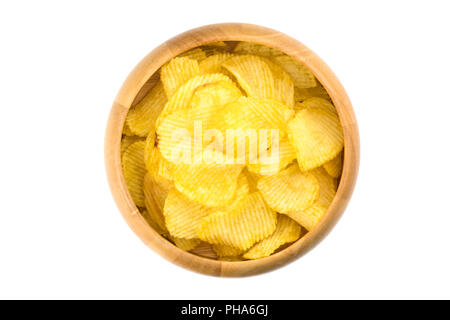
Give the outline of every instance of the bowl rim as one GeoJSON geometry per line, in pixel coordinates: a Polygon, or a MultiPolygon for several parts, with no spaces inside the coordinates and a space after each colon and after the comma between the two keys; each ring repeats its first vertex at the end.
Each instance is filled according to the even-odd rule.
{"type": "Polygon", "coordinates": [[[270,271],[286,265],[302,256],[326,237],[342,215],[352,195],[358,173],[360,152],[358,127],[351,103],[342,85],[331,69],[314,52],[298,41],[282,33],[263,26],[243,23],[221,23],[199,27],[182,33],[168,40],[147,54],[128,76],[116,96],[109,115],[105,138],[105,163],[108,180],[113,197],[123,217],[133,231],[144,243],[164,258],[177,265],[198,273],[215,276],[233,277],[254,275],[270,271]],[[268,257],[260,259],[234,262],[209,259],[181,250],[163,237],[148,225],[133,202],[126,186],[121,166],[120,147],[123,127],[127,113],[138,93],[156,71],[168,60],[187,50],[216,41],[246,41],[258,43],[278,49],[296,59],[307,66],[326,89],[336,108],[344,131],[344,154],[343,169],[338,189],[330,207],[317,225],[303,237],[288,247],[268,257]]]}

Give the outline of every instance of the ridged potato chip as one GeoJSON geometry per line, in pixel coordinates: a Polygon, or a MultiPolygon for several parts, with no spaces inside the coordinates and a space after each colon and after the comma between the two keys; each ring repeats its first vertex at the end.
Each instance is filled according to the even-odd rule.
{"type": "Polygon", "coordinates": [[[191,104],[191,108],[197,108],[201,107],[205,108],[209,108],[212,106],[221,106],[236,100],[243,95],[242,94],[238,87],[233,83],[226,81],[217,81],[219,82],[209,83],[201,86],[196,89],[192,97],[191,104]]]}
{"type": "Polygon", "coordinates": [[[214,160],[210,161],[204,160],[217,157],[214,155],[208,155],[205,149],[202,162],[187,164],[181,163],[177,164],[174,174],[175,187],[190,199],[209,207],[219,207],[229,204],[235,195],[238,184],[238,178],[244,166],[240,164],[224,164],[214,160]]]}
{"type": "Polygon", "coordinates": [[[151,90],[138,104],[129,110],[126,120],[126,124],[134,134],[142,137],[146,137],[152,129],[154,131],[156,120],[163,109],[167,101],[167,98],[162,84],[159,80],[156,85],[151,90]]]}
{"type": "Polygon", "coordinates": [[[307,88],[316,87],[317,83],[315,78],[311,71],[305,66],[294,59],[288,56],[283,54],[272,58],[277,62],[291,77],[295,87],[300,88],[307,88]]]}
{"type": "Polygon", "coordinates": [[[296,210],[304,210],[313,204],[319,196],[319,184],[315,176],[310,173],[302,173],[299,169],[296,163],[294,163],[278,173],[274,175],[262,177],[258,182],[257,187],[270,207],[280,213],[287,213],[296,210]]]}
{"type": "Polygon", "coordinates": [[[234,51],[236,53],[245,54],[249,54],[268,57],[272,57],[276,56],[283,55],[283,54],[280,50],[263,45],[251,42],[239,42],[235,48],[234,51]]]}
{"type": "Polygon", "coordinates": [[[145,206],[147,210],[147,215],[143,216],[150,222],[152,227],[160,233],[167,235],[168,233],[163,212],[165,201],[168,195],[170,190],[173,189],[173,183],[167,180],[163,179],[155,179],[155,177],[148,173],[147,173],[144,178],[143,190],[145,199],[145,206]]]}
{"type": "Polygon", "coordinates": [[[187,82],[190,79],[200,73],[199,65],[197,60],[186,57],[177,57],[170,60],[169,62],[162,66],[160,74],[160,78],[164,88],[166,95],[169,99],[173,96],[180,86],[187,82]]]}
{"type": "Polygon", "coordinates": [[[212,244],[218,244],[231,246],[243,250],[247,250],[255,243],[263,239],[271,234],[275,231],[277,219],[277,214],[267,206],[259,192],[255,192],[246,197],[242,206],[237,209],[229,211],[223,211],[217,212],[205,218],[200,225],[198,232],[199,238],[212,244]]]}
{"type": "Polygon", "coordinates": [[[294,97],[295,101],[303,101],[309,98],[316,97],[322,98],[327,100],[331,102],[331,99],[328,94],[324,87],[316,80],[317,84],[317,86],[310,88],[299,88],[295,87],[294,90],[294,97]]]}
{"type": "Polygon", "coordinates": [[[140,141],[144,141],[142,137],[132,135],[128,136],[129,135],[126,135],[122,137],[121,144],[121,156],[122,158],[123,154],[130,145],[135,142],[140,141]]]}
{"type": "Polygon", "coordinates": [[[262,176],[258,174],[253,172],[249,172],[248,167],[243,170],[242,174],[246,176],[249,184],[249,190],[250,192],[254,192],[258,191],[257,187],[257,183],[258,181],[261,177],[262,176]]]}
{"type": "Polygon", "coordinates": [[[247,167],[249,172],[255,173],[259,175],[272,175],[278,172],[294,161],[296,158],[296,152],[294,148],[290,143],[286,137],[279,140],[278,150],[274,150],[274,146],[272,143],[268,151],[268,157],[264,158],[259,157],[258,163],[254,164],[248,164],[247,167]],[[276,155],[276,151],[278,151],[278,155],[276,155]],[[274,152],[274,154],[271,153],[274,152]]]}
{"type": "Polygon", "coordinates": [[[166,228],[165,227],[164,222],[163,220],[163,224],[160,224],[159,216],[161,214],[157,211],[155,211],[156,207],[151,207],[146,206],[146,209],[142,210],[141,214],[143,217],[147,222],[155,231],[164,236],[168,236],[168,232],[166,228]]]}
{"type": "Polygon", "coordinates": [[[185,251],[189,251],[195,249],[201,242],[201,240],[197,239],[186,239],[174,237],[171,237],[172,240],[176,246],[185,251]]]}
{"type": "Polygon", "coordinates": [[[263,98],[272,98],[274,95],[274,77],[270,67],[263,58],[252,55],[238,55],[230,58],[221,65],[235,77],[242,88],[250,97],[263,98]]]}
{"type": "Polygon", "coordinates": [[[313,174],[316,178],[319,184],[320,188],[319,196],[312,206],[304,210],[299,210],[287,213],[287,215],[300,224],[308,230],[310,230],[318,223],[321,218],[326,212],[334,197],[336,192],[335,187],[334,179],[330,176],[327,173],[323,168],[318,168],[311,171],[310,170],[310,174],[313,174]]]}
{"type": "Polygon", "coordinates": [[[214,209],[202,205],[189,199],[176,189],[172,189],[169,194],[165,202],[164,211],[164,215],[167,228],[172,236],[180,238],[192,239],[197,237],[196,231],[200,222],[206,217],[214,212],[214,209]]]}
{"type": "Polygon", "coordinates": [[[307,99],[302,102],[302,104],[305,108],[310,109],[315,108],[333,112],[333,113],[337,113],[337,112],[333,104],[329,101],[325,99],[316,97],[312,97],[307,99]]]}
{"type": "Polygon", "coordinates": [[[138,141],[130,145],[124,153],[122,159],[122,165],[124,177],[130,194],[137,207],[144,207],[145,205],[143,189],[143,184],[145,173],[146,173],[144,157],[145,141],[138,141]]]}
{"type": "Polygon", "coordinates": [[[169,100],[165,105],[161,113],[157,122],[157,127],[161,119],[174,112],[179,110],[188,109],[190,106],[192,97],[195,91],[198,87],[206,84],[215,82],[220,81],[226,81],[231,83],[233,81],[231,79],[223,74],[219,73],[214,73],[210,74],[199,75],[194,77],[189,80],[177,90],[177,91],[169,100]]]}
{"type": "Polygon", "coordinates": [[[257,243],[244,254],[242,258],[249,259],[257,259],[269,256],[277,249],[282,245],[288,243],[296,241],[300,237],[301,233],[301,227],[295,221],[284,215],[280,214],[278,217],[277,225],[274,233],[257,243]]]}
{"type": "Polygon", "coordinates": [[[287,106],[292,107],[294,106],[294,84],[289,74],[281,67],[277,64],[266,58],[265,61],[269,66],[272,72],[274,80],[274,89],[273,94],[271,98],[275,99],[281,102],[287,106]]]}
{"type": "Polygon", "coordinates": [[[323,167],[331,177],[336,178],[337,178],[341,175],[343,163],[342,157],[342,153],[341,151],[336,157],[329,161],[325,163],[324,163],[323,167]]]}
{"type": "Polygon", "coordinates": [[[336,157],[338,153],[342,150],[344,144],[342,128],[337,114],[331,111],[317,108],[307,108],[298,112],[295,116],[288,124],[288,132],[291,143],[296,150],[298,163],[301,170],[306,171],[316,168],[336,157]]]}
{"type": "Polygon", "coordinates": [[[219,73],[223,71],[222,66],[223,62],[227,60],[232,57],[232,54],[225,52],[222,52],[211,55],[199,63],[200,72],[201,74],[214,73],[219,73]]]}
{"type": "Polygon", "coordinates": [[[134,134],[131,130],[126,122],[125,123],[123,129],[122,134],[126,136],[134,136],[134,134]]]}
{"type": "Polygon", "coordinates": [[[195,48],[190,50],[189,50],[179,55],[178,57],[185,57],[197,60],[197,61],[201,61],[205,59],[206,58],[206,54],[205,51],[200,48],[195,48]]]}
{"type": "Polygon", "coordinates": [[[218,257],[222,258],[227,257],[236,257],[242,254],[244,251],[238,248],[226,245],[224,245],[216,244],[212,246],[218,257]]]}
{"type": "Polygon", "coordinates": [[[172,173],[174,169],[174,164],[165,159],[161,154],[159,150],[156,146],[156,136],[154,131],[151,131],[148,136],[146,140],[146,144],[144,156],[147,171],[149,172],[157,178],[164,178],[172,182],[173,178],[172,173]]]}

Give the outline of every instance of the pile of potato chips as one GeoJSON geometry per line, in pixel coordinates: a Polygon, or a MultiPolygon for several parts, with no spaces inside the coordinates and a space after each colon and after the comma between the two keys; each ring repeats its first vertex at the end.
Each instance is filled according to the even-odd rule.
{"type": "Polygon", "coordinates": [[[254,43],[242,42],[217,42],[190,50],[167,62],[158,72],[156,84],[143,99],[130,109],[126,119],[121,146],[123,172],[130,195],[146,220],[156,231],[182,249],[203,256],[221,260],[234,261],[266,257],[297,240],[316,225],[326,212],[334,197],[342,170],[343,132],[337,113],[326,91],[306,67],[278,50],[254,43]],[[198,141],[189,141],[187,146],[198,151],[182,150],[192,161],[176,161],[172,153],[179,144],[181,138],[175,134],[179,128],[195,136],[196,124],[202,122],[202,130],[213,129],[216,134],[225,136],[228,129],[241,130],[277,130],[277,144],[278,158],[276,162],[268,163],[257,158],[250,159],[251,150],[259,156],[276,148],[272,141],[267,143],[264,151],[260,146],[263,138],[258,137],[258,147],[246,140],[243,158],[238,161],[223,161],[223,153],[208,145],[216,136],[204,136],[198,141]]]}

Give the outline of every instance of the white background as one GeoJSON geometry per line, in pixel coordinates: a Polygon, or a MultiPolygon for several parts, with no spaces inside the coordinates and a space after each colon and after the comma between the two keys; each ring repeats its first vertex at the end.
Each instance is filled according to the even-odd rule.
{"type": "Polygon", "coordinates": [[[164,1],[1,1],[0,8],[0,100],[1,105],[0,212],[0,298],[243,298],[247,299],[360,298],[450,298],[450,184],[449,163],[450,109],[449,80],[450,76],[449,7],[445,1],[241,1],[164,1]],[[216,22],[247,22],[272,27],[298,39],[315,51],[331,66],[346,88],[355,108],[361,135],[361,169],[354,195],[343,217],[331,234],[315,249],[300,260],[272,273],[241,279],[220,279],[191,273],[167,262],[142,244],[124,222],[111,197],[104,172],[103,141],[108,112],[115,95],[128,73],[150,50],[169,38],[188,29],[216,22]]]}

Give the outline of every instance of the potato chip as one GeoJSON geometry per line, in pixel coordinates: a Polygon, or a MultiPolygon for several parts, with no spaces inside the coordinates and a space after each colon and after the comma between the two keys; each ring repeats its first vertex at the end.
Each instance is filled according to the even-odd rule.
{"type": "Polygon", "coordinates": [[[235,53],[246,54],[250,54],[267,57],[271,57],[276,56],[283,55],[283,54],[280,50],[263,45],[251,42],[239,42],[235,48],[234,51],[235,53]]]}
{"type": "Polygon", "coordinates": [[[179,162],[193,161],[193,156],[202,150],[197,150],[199,142],[196,137],[196,126],[202,130],[202,134],[198,135],[202,141],[200,143],[203,148],[211,141],[207,139],[207,130],[212,126],[213,120],[223,107],[219,104],[211,104],[205,103],[205,100],[212,99],[216,100],[234,98],[231,96],[224,96],[206,97],[206,93],[203,97],[198,97],[194,108],[179,110],[161,119],[157,129],[157,144],[162,156],[167,160],[176,164],[179,162]]]}
{"type": "Polygon", "coordinates": [[[180,238],[192,239],[197,237],[196,231],[200,222],[206,217],[214,212],[214,208],[209,208],[191,200],[176,189],[172,189],[169,194],[165,202],[164,211],[164,215],[167,227],[167,228],[172,236],[180,238]]]}
{"type": "Polygon", "coordinates": [[[223,71],[222,66],[223,62],[227,60],[232,57],[232,54],[225,52],[222,52],[211,55],[199,63],[200,72],[201,74],[214,73],[219,73],[223,71]]]}
{"type": "Polygon", "coordinates": [[[250,192],[254,192],[258,191],[257,187],[257,183],[258,181],[261,177],[262,176],[258,174],[253,172],[249,172],[248,167],[243,170],[242,174],[244,174],[247,178],[249,185],[249,190],[250,192]]]}
{"type": "Polygon", "coordinates": [[[206,58],[206,53],[200,48],[196,48],[189,50],[179,55],[178,57],[185,57],[199,61],[201,61],[206,58]]]}
{"type": "Polygon", "coordinates": [[[147,209],[147,221],[151,222],[151,226],[160,233],[167,234],[168,232],[166,225],[165,220],[163,213],[164,205],[167,197],[171,189],[173,189],[173,183],[167,180],[163,179],[157,179],[149,173],[147,173],[144,178],[143,189],[145,200],[145,206],[147,209]]]}
{"type": "Polygon", "coordinates": [[[134,134],[145,138],[151,130],[154,130],[156,121],[159,115],[166,104],[167,100],[162,84],[159,80],[153,89],[135,106],[129,110],[126,120],[126,124],[134,134]]]}
{"type": "Polygon", "coordinates": [[[198,246],[201,242],[201,240],[197,239],[186,239],[174,237],[171,237],[172,240],[176,246],[185,251],[189,251],[192,250],[198,246]]]}
{"type": "Polygon", "coordinates": [[[274,233],[257,243],[244,254],[242,258],[249,259],[257,259],[269,256],[277,249],[282,245],[288,243],[296,241],[300,237],[301,233],[301,227],[295,221],[284,215],[280,214],[278,218],[277,224],[274,233]]]}
{"type": "Polygon", "coordinates": [[[244,251],[238,248],[226,245],[224,245],[216,244],[212,246],[214,251],[216,252],[217,256],[222,258],[225,257],[235,257],[241,255],[244,251]]]}
{"type": "Polygon", "coordinates": [[[238,87],[234,83],[226,81],[219,81],[217,82],[209,83],[201,86],[196,89],[192,97],[191,104],[191,108],[210,108],[213,106],[220,106],[229,103],[238,99],[242,94],[238,87]]]}
{"type": "Polygon", "coordinates": [[[166,64],[162,66],[160,74],[160,78],[165,90],[166,95],[169,99],[173,96],[180,86],[187,82],[190,79],[200,73],[198,61],[187,57],[177,57],[172,59],[166,64]]]}
{"type": "Polygon", "coordinates": [[[327,100],[331,102],[331,99],[328,94],[324,87],[316,80],[317,84],[317,86],[310,88],[299,88],[295,87],[294,90],[294,97],[295,101],[303,101],[309,98],[316,97],[322,98],[327,100]]]}
{"type": "Polygon", "coordinates": [[[190,199],[198,202],[206,206],[213,207],[220,207],[228,204],[234,198],[238,183],[238,178],[244,166],[240,164],[222,164],[216,155],[206,151],[203,152],[203,160],[189,164],[181,163],[177,164],[174,174],[175,187],[190,199]]]}
{"type": "Polygon", "coordinates": [[[146,144],[144,156],[147,171],[149,172],[157,178],[164,178],[172,182],[173,178],[172,173],[174,169],[174,164],[163,158],[159,150],[156,146],[156,135],[154,131],[151,131],[148,136],[146,140],[146,144]]]}
{"type": "Polygon", "coordinates": [[[343,163],[342,158],[342,151],[341,153],[331,160],[325,163],[324,163],[323,167],[331,177],[336,178],[337,178],[341,175],[343,163]]]}
{"type": "Polygon", "coordinates": [[[331,111],[315,108],[307,108],[298,112],[288,125],[288,132],[290,141],[296,150],[298,163],[301,170],[304,171],[310,170],[320,166],[336,157],[338,153],[342,150],[344,144],[342,128],[337,114],[331,111]]]}
{"type": "Polygon", "coordinates": [[[176,93],[172,96],[166,104],[157,122],[157,127],[161,119],[174,112],[179,110],[188,109],[191,104],[191,100],[196,88],[203,85],[219,81],[226,81],[231,83],[232,81],[230,78],[220,73],[214,73],[210,74],[207,74],[196,76],[192,78],[179,88],[176,93]]]}
{"type": "Polygon", "coordinates": [[[126,136],[134,136],[134,134],[131,130],[126,122],[125,123],[123,129],[122,134],[126,136]]]}
{"type": "Polygon", "coordinates": [[[290,75],[295,87],[300,88],[309,88],[317,86],[316,80],[314,76],[310,70],[305,66],[294,59],[288,56],[283,54],[272,58],[290,75]]]}
{"type": "Polygon", "coordinates": [[[280,213],[287,213],[296,210],[304,210],[313,204],[319,196],[319,184],[315,176],[310,173],[303,173],[299,170],[298,165],[294,163],[278,173],[274,175],[262,177],[258,182],[257,187],[270,207],[280,213]]]}
{"type": "Polygon", "coordinates": [[[307,99],[302,102],[302,105],[306,108],[310,109],[314,108],[321,109],[335,113],[337,113],[337,112],[333,104],[329,101],[325,99],[316,97],[312,97],[307,99]]]}
{"type": "Polygon", "coordinates": [[[269,148],[267,157],[260,157],[257,164],[247,164],[248,171],[261,175],[272,175],[278,172],[294,161],[296,158],[296,153],[294,147],[290,143],[286,137],[285,137],[279,141],[278,150],[274,150],[275,145],[271,144],[270,148],[269,148]]]}
{"type": "Polygon", "coordinates": [[[289,74],[285,70],[275,63],[268,59],[265,59],[265,61],[269,66],[272,72],[274,80],[274,89],[273,94],[271,98],[275,99],[281,102],[287,106],[292,107],[294,106],[294,85],[292,80],[289,74]]]}
{"type": "Polygon", "coordinates": [[[259,192],[255,192],[246,197],[242,206],[237,209],[229,211],[221,211],[214,213],[203,220],[197,232],[200,239],[213,244],[218,244],[231,246],[243,250],[247,250],[255,243],[263,239],[273,233],[276,227],[277,215],[274,211],[267,206],[259,192]]]}
{"type": "Polygon", "coordinates": [[[153,204],[150,207],[146,206],[146,209],[142,210],[141,214],[143,217],[147,222],[155,231],[164,236],[168,236],[168,232],[164,224],[164,220],[163,222],[162,220],[163,224],[160,224],[160,220],[158,220],[159,218],[160,213],[158,212],[156,207],[151,207],[155,204],[153,204]]]}
{"type": "Polygon", "coordinates": [[[274,77],[270,67],[264,60],[263,58],[252,55],[238,55],[232,57],[224,62],[223,62],[222,66],[232,74],[237,80],[239,84],[248,96],[259,98],[272,98],[274,95],[274,77]]]}
{"type": "Polygon", "coordinates": [[[318,168],[311,171],[310,170],[310,174],[313,174],[316,178],[319,184],[320,188],[319,196],[312,206],[304,210],[298,210],[288,213],[287,215],[296,221],[308,230],[310,230],[318,223],[321,218],[326,212],[329,206],[333,200],[336,192],[335,187],[334,179],[330,176],[327,173],[323,168],[318,168]]]}
{"type": "Polygon", "coordinates": [[[145,166],[144,155],[145,141],[137,141],[130,145],[124,153],[122,159],[122,164],[124,177],[130,194],[137,207],[144,207],[145,205],[143,187],[144,176],[146,172],[145,166]]]}
{"type": "Polygon", "coordinates": [[[132,135],[128,136],[129,135],[126,135],[122,137],[121,144],[121,156],[123,156],[123,154],[128,147],[133,143],[139,141],[144,141],[142,137],[132,135]]]}
{"type": "Polygon", "coordinates": [[[302,110],[307,108],[304,106],[306,105],[304,105],[300,102],[297,101],[296,103],[295,101],[294,108],[295,113],[297,113],[302,110]]]}

